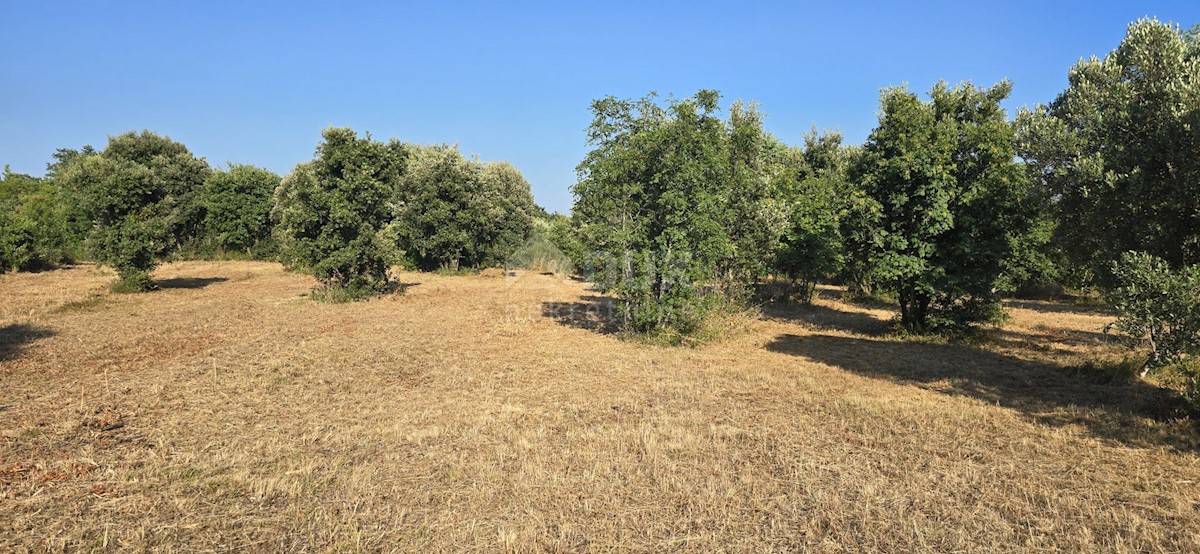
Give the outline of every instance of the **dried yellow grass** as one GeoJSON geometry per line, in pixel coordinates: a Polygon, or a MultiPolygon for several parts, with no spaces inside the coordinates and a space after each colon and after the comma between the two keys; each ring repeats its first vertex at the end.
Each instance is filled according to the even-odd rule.
{"type": "Polygon", "coordinates": [[[979,346],[906,342],[878,334],[892,313],[841,304],[829,288],[812,308],[767,312],[741,333],[694,348],[665,348],[619,340],[604,327],[605,299],[575,281],[528,273],[500,277],[403,274],[405,294],[336,306],[307,299],[313,280],[265,262],[191,262],[166,265],[156,273],[164,289],[139,296],[109,294],[110,273],[90,266],[0,279],[0,550],[443,551],[493,552],[662,551],[1013,551],[1193,552],[1200,550],[1200,461],[1194,420],[1178,418],[1170,394],[1147,383],[1107,384],[1070,368],[1084,360],[1115,355],[1099,333],[1109,317],[1052,304],[1014,303],[1012,321],[979,346]]]}

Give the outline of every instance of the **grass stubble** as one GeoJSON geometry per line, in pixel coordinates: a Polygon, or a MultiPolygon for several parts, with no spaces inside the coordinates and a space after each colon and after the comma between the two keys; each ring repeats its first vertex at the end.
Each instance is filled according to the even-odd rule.
{"type": "Polygon", "coordinates": [[[892,313],[840,303],[828,288],[814,307],[769,311],[730,337],[687,349],[626,342],[585,319],[602,311],[564,312],[559,308],[603,301],[583,283],[540,274],[402,275],[406,292],[366,302],[327,305],[307,298],[312,279],[258,262],[188,262],[165,265],[154,276],[161,282],[198,283],[139,295],[114,295],[106,288],[113,274],[88,266],[0,278],[0,550],[315,551],[888,551],[1014,551],[1200,552],[1200,468],[1195,421],[1168,409],[1170,395],[1150,384],[1106,382],[1071,368],[1117,354],[1100,333],[1109,316],[1057,305],[1022,302],[1002,329],[978,345],[913,343],[879,333],[892,313]]]}

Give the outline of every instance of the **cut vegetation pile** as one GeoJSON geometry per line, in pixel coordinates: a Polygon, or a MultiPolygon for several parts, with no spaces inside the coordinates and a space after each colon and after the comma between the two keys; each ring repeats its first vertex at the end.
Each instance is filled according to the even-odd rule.
{"type": "Polygon", "coordinates": [[[312,279],[261,262],[189,262],[164,265],[154,276],[162,290],[142,295],[112,295],[112,273],[89,266],[0,278],[0,550],[63,549],[518,551],[981,551],[1200,551],[1200,440],[1172,393],[1135,379],[1119,380],[1095,361],[1119,357],[1100,332],[1114,316],[1058,304],[1010,302],[1010,322],[976,345],[905,341],[883,334],[895,313],[843,304],[834,289],[821,289],[814,307],[769,308],[743,332],[697,348],[664,348],[617,339],[603,320],[609,300],[576,281],[524,271],[512,276],[401,274],[403,293],[349,305],[311,302],[312,279]]]}

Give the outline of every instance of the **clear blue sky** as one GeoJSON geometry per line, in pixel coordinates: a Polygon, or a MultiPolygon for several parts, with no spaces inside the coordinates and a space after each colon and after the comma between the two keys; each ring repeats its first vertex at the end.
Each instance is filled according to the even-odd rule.
{"type": "Polygon", "coordinates": [[[842,130],[850,142],[861,142],[875,124],[878,89],[905,83],[923,92],[940,79],[988,84],[1009,77],[1016,84],[1009,108],[1049,101],[1065,87],[1067,69],[1081,57],[1105,54],[1117,45],[1130,21],[1148,15],[1189,26],[1200,21],[1200,2],[951,2],[906,6],[848,2],[710,3],[697,2],[385,3],[344,6],[339,2],[66,2],[0,0],[0,163],[39,176],[56,147],[104,146],[107,135],[147,128],[179,140],[213,164],[252,163],[283,173],[311,156],[322,128],[335,125],[418,143],[458,143],[465,153],[514,163],[531,182],[538,202],[550,210],[569,211],[575,167],[584,154],[589,101],[607,95],[635,97],[652,90],[684,97],[701,88],[718,89],[728,102],[737,98],[760,101],[770,132],[793,144],[812,126],[842,130]]]}

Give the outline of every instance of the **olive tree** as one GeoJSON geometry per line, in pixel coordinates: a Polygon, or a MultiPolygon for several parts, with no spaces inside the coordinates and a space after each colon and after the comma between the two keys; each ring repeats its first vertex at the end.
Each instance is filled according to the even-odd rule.
{"type": "Polygon", "coordinates": [[[1150,369],[1180,362],[1188,357],[1200,354],[1200,264],[1173,270],[1165,260],[1143,252],[1127,252],[1112,266],[1117,285],[1108,295],[1109,300],[1120,316],[1109,328],[1117,331],[1132,345],[1145,345],[1149,352],[1143,374],[1150,369]]]}
{"type": "Polygon", "coordinates": [[[148,131],[111,136],[106,148],[98,153],[88,147],[81,152],[60,150],[59,163],[52,166],[54,181],[60,185],[64,195],[90,223],[86,241],[87,249],[96,260],[114,267],[120,276],[117,289],[129,291],[141,291],[154,288],[149,274],[161,258],[178,249],[183,242],[194,235],[200,211],[197,201],[198,192],[210,171],[205,160],[196,157],[182,144],[148,131]]]}
{"type": "Polygon", "coordinates": [[[501,265],[529,237],[538,208],[534,203],[529,184],[513,166],[505,162],[487,163],[466,159],[455,146],[437,145],[417,149],[395,192],[396,211],[394,224],[399,246],[413,265],[423,270],[450,269],[501,265]]]}
{"type": "Polygon", "coordinates": [[[126,292],[144,291],[155,288],[149,274],[159,261],[173,246],[171,216],[164,202],[168,195],[152,169],[132,161],[111,158],[103,155],[91,155],[77,161],[61,172],[59,178],[71,188],[74,198],[93,223],[87,238],[88,249],[96,260],[117,270],[119,278],[114,290],[126,292]]]}
{"type": "Polygon", "coordinates": [[[1113,284],[1112,265],[1127,251],[1145,251],[1176,267],[1200,262],[1200,155],[1200,49],[1198,35],[1181,31],[1178,26],[1145,18],[1132,23],[1120,45],[1105,57],[1082,60],[1068,72],[1069,86],[1051,103],[1019,114],[1020,154],[1031,166],[1031,172],[1055,218],[1054,243],[1083,283],[1113,284]]]}

